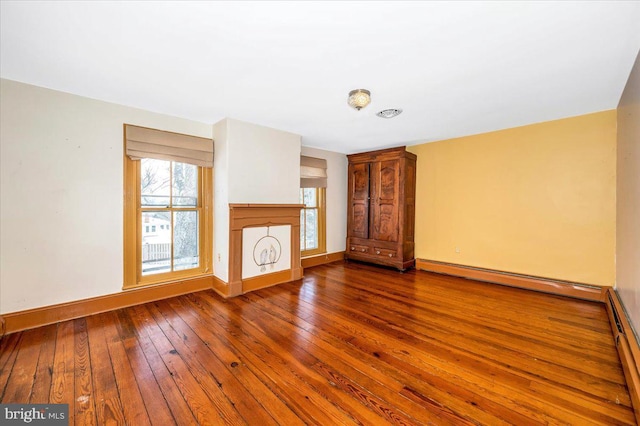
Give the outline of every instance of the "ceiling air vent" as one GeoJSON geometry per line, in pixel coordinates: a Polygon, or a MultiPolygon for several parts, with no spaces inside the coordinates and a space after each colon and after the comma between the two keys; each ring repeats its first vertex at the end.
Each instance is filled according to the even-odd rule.
{"type": "Polygon", "coordinates": [[[388,118],[386,119],[392,118],[402,113],[402,109],[386,109],[377,113],[376,115],[383,118],[388,118]]]}

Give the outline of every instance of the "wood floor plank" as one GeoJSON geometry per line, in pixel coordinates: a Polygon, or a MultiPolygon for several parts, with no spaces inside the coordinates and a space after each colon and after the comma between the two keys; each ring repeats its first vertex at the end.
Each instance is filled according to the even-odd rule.
{"type": "MultiPolygon", "coordinates": [[[[148,335],[165,365],[170,372],[178,389],[183,396],[197,422],[201,424],[212,424],[218,422],[224,423],[226,419],[230,419],[239,420],[240,424],[244,423],[235,412],[224,405],[214,406],[215,402],[210,400],[206,392],[200,385],[191,373],[185,361],[168,339],[155,320],[148,323],[144,330],[148,335]],[[223,411],[217,411],[216,407],[225,410],[223,411]]],[[[139,308],[147,311],[149,316],[153,319],[153,315],[149,312],[150,304],[139,308]]]]}
{"type": "Polygon", "coordinates": [[[74,400],[74,412],[76,423],[86,425],[96,425],[95,396],[93,389],[94,385],[91,376],[91,364],[89,352],[87,326],[85,318],[74,320],[74,364],[75,382],[74,387],[75,391],[74,400]]]}
{"type": "Polygon", "coordinates": [[[40,343],[44,336],[44,330],[40,329],[28,331],[22,338],[18,347],[14,366],[9,377],[2,400],[3,403],[25,403],[29,401],[34,382],[34,378],[40,353],[40,343]]]}
{"type": "MultiPolygon", "coordinates": [[[[611,357],[612,340],[603,342],[602,335],[610,335],[610,328],[605,313],[601,310],[594,310],[599,304],[592,302],[579,302],[587,305],[577,305],[577,311],[570,314],[590,319],[589,324],[593,324],[591,315],[597,315],[605,327],[603,331],[580,333],[581,329],[558,328],[544,321],[551,314],[560,315],[567,310],[565,304],[575,303],[556,296],[542,295],[547,298],[557,298],[556,304],[552,304],[534,294],[526,312],[521,312],[521,304],[508,293],[504,293],[501,288],[494,289],[497,293],[483,294],[482,287],[489,284],[464,281],[466,286],[477,287],[472,291],[460,294],[458,289],[449,285],[449,280],[461,280],[456,278],[430,274],[426,275],[436,275],[436,279],[425,281],[422,273],[409,283],[390,281],[383,286],[372,286],[370,281],[361,284],[361,279],[351,281],[352,288],[356,289],[356,295],[360,298],[363,294],[380,298],[382,302],[393,301],[405,305],[405,311],[412,314],[416,310],[424,310],[440,320],[442,315],[450,316],[454,321],[470,321],[488,325],[507,332],[531,334],[543,339],[552,339],[557,344],[569,343],[568,348],[573,348],[577,345],[583,348],[587,339],[598,347],[602,347],[604,352],[611,357]],[[539,308],[540,316],[532,315],[531,305],[539,308]],[[558,312],[551,309],[557,304],[562,306],[558,312]],[[465,304],[458,303],[458,297],[464,297],[465,304]],[[492,301],[493,298],[500,298],[500,305],[492,301]],[[408,293],[407,284],[412,285],[408,293]]],[[[613,361],[617,360],[617,354],[613,351],[613,361]]],[[[333,276],[334,271],[328,271],[328,276],[333,276]]],[[[361,277],[367,277],[366,270],[361,277]]],[[[505,289],[512,292],[512,288],[505,289]]]]}
{"type": "MultiPolygon", "coordinates": [[[[603,400],[587,395],[581,395],[583,384],[587,382],[593,382],[610,376],[614,380],[613,388],[619,392],[615,394],[616,405],[624,405],[630,408],[630,401],[625,400],[627,393],[623,386],[616,386],[615,381],[620,379],[620,372],[617,365],[601,359],[593,362],[597,366],[595,368],[583,358],[574,356],[571,362],[578,363],[584,368],[584,372],[596,377],[583,378],[576,388],[576,397],[580,398],[585,405],[597,409],[602,406],[603,400]],[[609,370],[610,374],[602,374],[601,370],[609,370]]],[[[513,341],[516,336],[507,335],[502,341],[495,339],[488,350],[476,347],[477,352],[488,358],[495,359],[504,358],[504,354],[510,352],[517,356],[527,356],[537,363],[546,357],[549,362],[554,362],[563,355],[554,349],[550,349],[544,342],[533,342],[527,339],[522,339],[518,345],[504,345],[505,341],[513,341]],[[531,354],[527,346],[532,344],[540,347],[540,354],[531,354]],[[535,359],[536,355],[542,359],[535,359]]],[[[415,331],[422,329],[422,333],[414,334],[418,336],[434,336],[440,341],[454,341],[456,336],[461,337],[465,335],[470,337],[474,336],[473,342],[478,342],[476,335],[473,330],[465,329],[463,334],[459,331],[455,333],[443,326],[444,332],[434,327],[423,331],[421,325],[416,322],[410,322],[408,329],[415,331]]],[[[553,384],[545,383],[539,380],[532,380],[531,388],[544,389],[557,395],[566,393],[559,390],[553,384]]],[[[569,379],[564,382],[570,384],[572,380],[583,373],[570,368],[567,373],[569,379]]],[[[461,349],[471,346],[468,338],[461,347],[455,344],[451,346],[461,349]]],[[[484,336],[489,340],[486,329],[484,336]]],[[[573,351],[569,351],[566,355],[572,355],[573,351]]],[[[563,366],[569,363],[561,362],[563,366]]],[[[355,307],[351,303],[350,309],[355,307]]]]}
{"type": "MultiPolygon", "coordinates": [[[[416,400],[408,396],[406,400],[397,396],[404,394],[407,385],[412,385],[411,379],[405,376],[399,371],[389,369],[373,368],[372,363],[368,363],[362,353],[354,350],[349,346],[343,346],[343,342],[337,339],[329,329],[330,325],[326,324],[313,325],[305,321],[301,312],[294,316],[290,314],[290,306],[282,305],[283,299],[274,297],[264,297],[249,295],[254,303],[260,304],[266,312],[272,312],[287,321],[294,321],[298,326],[297,332],[312,345],[314,353],[327,354],[321,358],[330,366],[362,384],[364,388],[374,390],[376,395],[385,395],[387,401],[393,401],[407,413],[423,424],[433,420],[424,416],[427,412],[421,400],[414,404],[410,403],[416,400]]],[[[447,401],[455,407],[470,409],[469,405],[483,407],[496,416],[492,423],[496,424],[504,420],[511,424],[534,424],[537,413],[533,411],[528,411],[526,416],[508,408],[509,401],[504,405],[497,404],[481,395],[463,391],[460,399],[447,401]]],[[[453,384],[441,379],[432,389],[431,395],[442,392],[442,396],[454,394],[454,390],[460,393],[461,389],[453,384]]],[[[435,406],[436,413],[440,412],[442,408],[435,406]]],[[[461,423],[459,416],[453,424],[461,423]]],[[[439,423],[444,423],[444,419],[440,419],[439,423]]],[[[546,422],[542,419],[540,425],[546,422]]]]}
{"type": "MultiPolygon", "coordinates": [[[[405,346],[401,343],[401,349],[389,347],[387,351],[392,358],[388,359],[401,358],[408,363],[405,368],[411,368],[420,371],[428,371],[428,367],[435,362],[442,371],[454,370],[464,371],[460,364],[456,364],[464,354],[452,354],[448,348],[445,352],[436,346],[431,345],[428,352],[421,355],[415,346],[405,346]],[[438,354],[434,359],[433,354],[438,354]]],[[[377,335],[379,332],[373,329],[357,328],[352,328],[352,324],[357,323],[371,325],[366,321],[353,321],[352,317],[347,316],[340,321],[340,315],[335,315],[332,304],[327,304],[327,311],[333,321],[343,324],[345,331],[348,335],[361,336],[352,338],[351,343],[355,344],[361,342],[360,348],[365,351],[375,351],[381,356],[388,356],[382,349],[386,346],[384,337],[377,335]],[[369,350],[371,340],[377,343],[369,350]]],[[[503,383],[512,387],[523,387],[522,383],[518,385],[518,377],[514,376],[514,372],[507,369],[489,369],[490,365],[480,364],[466,372],[472,376],[465,376],[466,380],[479,381],[488,388],[501,385],[492,383],[488,377],[483,377],[483,370],[493,371],[492,375],[502,375],[503,383]]],[[[558,407],[555,414],[565,421],[582,414],[568,412],[562,407],[558,407]]],[[[540,409],[547,406],[548,401],[540,400],[533,394],[533,398],[521,399],[521,403],[536,403],[540,409]]],[[[312,308],[316,315],[324,311],[319,309],[317,299],[312,308]]],[[[463,364],[468,369],[474,365],[473,360],[467,359],[463,364]]],[[[506,394],[512,393],[512,389],[505,388],[502,392],[506,394]]],[[[394,342],[404,342],[395,338],[394,342]]],[[[346,304],[344,309],[348,309],[346,304]]]]}
{"type": "MultiPolygon", "coordinates": [[[[586,362],[596,357],[598,361],[610,362],[615,366],[619,362],[616,353],[611,350],[611,345],[594,347],[595,351],[590,351],[589,355],[585,355],[584,342],[581,343],[581,351],[576,350],[575,342],[565,336],[557,339],[550,339],[549,330],[536,334],[526,332],[535,328],[530,326],[525,329],[512,327],[512,321],[493,320],[485,315],[479,310],[472,307],[461,310],[448,300],[439,300],[437,306],[434,302],[429,305],[414,301],[404,299],[400,300],[375,294],[368,289],[364,289],[355,296],[356,303],[379,307],[386,312],[392,312],[392,319],[403,320],[411,322],[419,313],[420,325],[428,326],[434,324],[439,327],[446,326],[453,332],[459,332],[481,334],[484,339],[496,336],[491,342],[498,342],[523,350],[535,351],[541,349],[536,353],[532,351],[532,355],[539,355],[543,350],[545,355],[551,354],[554,359],[553,350],[562,351],[562,355],[570,354],[572,358],[584,358],[586,362]],[[510,339],[505,339],[505,334],[509,335],[510,339]]],[[[599,342],[602,341],[603,334],[599,334],[599,342]]],[[[605,337],[611,333],[608,329],[605,337]]]]}
{"type": "Polygon", "coordinates": [[[66,321],[58,324],[58,329],[54,354],[53,373],[49,399],[49,403],[54,404],[69,404],[69,424],[74,424],[75,415],[73,402],[75,398],[75,384],[74,371],[75,367],[74,340],[74,336],[75,330],[73,321],[66,321]]]}
{"type": "MultiPolygon", "coordinates": [[[[284,333],[277,325],[276,317],[270,317],[268,321],[261,321],[259,312],[255,309],[249,310],[244,308],[242,318],[243,322],[254,326],[250,331],[255,338],[263,342],[266,347],[277,346],[290,348],[284,356],[284,361],[289,369],[299,376],[305,377],[310,385],[319,393],[330,401],[341,400],[341,408],[353,418],[366,423],[378,423],[386,418],[400,424],[414,424],[409,418],[390,404],[386,404],[383,400],[374,397],[366,392],[362,392],[354,386],[350,386],[346,378],[342,383],[338,382],[338,376],[327,379],[325,372],[318,371],[318,365],[321,370],[321,362],[301,345],[296,345],[290,336],[292,329],[286,329],[284,333]]],[[[238,308],[246,303],[241,297],[230,301],[238,308]]]]}
{"type": "Polygon", "coordinates": [[[97,425],[104,425],[125,424],[125,413],[118,392],[114,370],[112,366],[113,362],[121,362],[124,360],[112,360],[108,350],[103,326],[104,314],[98,314],[86,318],[89,340],[88,338],[92,378],[92,382],[95,384],[94,391],[94,395],[97,425]]]}
{"type": "MultiPolygon", "coordinates": [[[[497,334],[479,324],[462,328],[445,319],[440,326],[425,327],[430,322],[428,317],[403,325],[389,323],[388,312],[377,307],[372,303],[360,303],[351,299],[346,310],[351,319],[370,324],[380,331],[401,336],[403,341],[411,341],[418,345],[427,339],[456,347],[462,350],[472,349],[476,355],[491,359],[496,351],[500,352],[502,361],[514,369],[519,369],[523,372],[528,371],[533,363],[538,364],[537,370],[542,378],[552,378],[563,377],[566,383],[571,383],[577,389],[581,389],[587,383],[597,381],[603,384],[599,396],[611,399],[611,388],[615,389],[624,384],[624,377],[618,363],[607,361],[598,361],[589,357],[577,356],[571,351],[563,355],[560,351],[541,342],[536,349],[532,349],[531,342],[524,340],[519,344],[517,336],[503,336],[501,341],[497,334]],[[579,370],[570,367],[570,365],[579,366],[579,370]],[[611,386],[607,386],[607,382],[611,382],[611,386]]],[[[631,401],[623,401],[628,405],[631,401]]]]}
{"type": "Polygon", "coordinates": [[[8,365],[11,356],[16,354],[17,347],[20,339],[22,335],[19,333],[15,333],[7,335],[0,338],[0,371],[6,372],[11,371],[12,365],[8,365]]]}
{"type": "MultiPolygon", "coordinates": [[[[232,394],[236,391],[242,391],[242,386],[236,381],[230,383],[222,377],[226,369],[218,364],[214,356],[205,356],[211,354],[208,350],[200,353],[186,342],[197,344],[197,337],[186,330],[176,331],[173,325],[179,322],[178,317],[172,309],[162,302],[156,302],[147,306],[149,310],[170,344],[175,348],[176,353],[183,359],[190,373],[197,381],[217,410],[223,417],[224,421],[236,424],[243,424],[248,419],[243,417],[238,410],[243,410],[250,419],[255,415],[251,412],[259,408],[259,404],[255,403],[255,399],[249,397],[244,399],[238,398],[239,394],[232,394]],[[234,388],[230,396],[227,389],[234,388]],[[201,356],[207,360],[198,361],[201,356]]],[[[269,416],[260,416],[260,413],[256,413],[256,421],[259,419],[270,424],[274,422],[269,416]]]]}
{"type": "Polygon", "coordinates": [[[184,320],[198,335],[203,341],[206,346],[210,348],[223,363],[231,368],[236,377],[253,395],[270,415],[275,419],[277,423],[295,426],[304,424],[291,408],[273,392],[268,383],[264,383],[248,366],[242,353],[236,350],[235,346],[231,343],[232,336],[228,336],[222,333],[215,333],[204,319],[204,312],[200,313],[202,305],[198,303],[198,299],[189,300],[188,296],[168,300],[172,307],[179,312],[184,320]]]}
{"type": "MultiPolygon", "coordinates": [[[[468,309],[472,312],[463,313],[458,317],[448,315],[447,311],[438,313],[428,310],[424,312],[426,314],[434,314],[427,316],[421,316],[421,322],[425,320],[425,325],[429,325],[429,320],[433,319],[438,327],[455,327],[455,323],[461,322],[466,323],[465,318],[471,318],[471,321],[478,316],[478,312],[473,312],[473,306],[468,309]]],[[[482,321],[471,322],[467,324],[474,326],[468,330],[473,332],[475,327],[483,330],[483,332],[488,330],[500,335],[503,342],[508,341],[512,344],[518,344],[518,339],[511,343],[511,338],[517,330],[513,331],[507,331],[500,329],[498,324],[492,324],[489,328],[484,323],[487,319],[482,317],[482,321]]],[[[522,332],[520,330],[517,334],[520,339],[521,345],[520,347],[526,350],[534,351],[539,348],[527,348],[527,346],[539,346],[542,344],[546,345],[551,350],[557,349],[561,350],[558,343],[567,340],[563,338],[554,340],[552,344],[548,342],[549,336],[547,338],[529,339],[525,340],[522,336],[522,332]]],[[[584,343],[578,342],[582,351],[576,351],[575,341],[573,346],[569,346],[570,350],[566,350],[564,355],[571,354],[572,356],[566,358],[571,358],[572,362],[576,359],[584,358],[585,361],[590,361],[594,358],[598,358],[600,355],[591,351],[587,351],[588,354],[584,354],[584,343]]],[[[611,368],[617,367],[618,359],[614,350],[613,340],[609,338],[609,344],[606,348],[607,352],[602,358],[603,361],[612,361],[611,368]]],[[[516,316],[512,316],[508,322],[502,319],[501,324],[509,324],[522,316],[518,312],[516,316]]],[[[408,305],[406,311],[410,315],[416,315],[415,305],[408,305]]],[[[608,338],[612,335],[608,329],[607,333],[599,336],[600,340],[608,338]]],[[[391,312],[401,315],[402,310],[398,309],[391,309],[391,312]]],[[[559,359],[555,362],[563,362],[562,357],[557,357],[551,356],[551,358],[559,359]]],[[[385,311],[389,311],[389,307],[393,304],[399,302],[389,302],[385,311]]],[[[606,320],[604,313],[600,311],[602,320],[606,320]]],[[[368,299],[366,304],[368,307],[372,305],[368,299]]],[[[367,298],[359,295],[357,299],[361,299],[367,298]]],[[[622,376],[616,372],[615,376],[619,378],[622,376]]],[[[403,305],[411,302],[403,300],[403,305]]],[[[532,352],[532,355],[539,355],[539,353],[532,352]]],[[[528,330],[533,326],[527,326],[528,330]]],[[[487,336],[482,336],[485,340],[487,336]]],[[[418,313],[423,313],[419,310],[418,313]]]]}
{"type": "MultiPolygon", "coordinates": [[[[348,414],[328,400],[322,392],[317,390],[311,382],[304,376],[298,375],[296,371],[289,368],[289,363],[292,359],[289,354],[283,353],[283,358],[277,355],[280,351],[274,343],[261,342],[257,333],[250,333],[237,318],[237,314],[225,303],[220,310],[212,311],[210,315],[214,321],[209,324],[222,332],[234,335],[236,339],[231,343],[243,352],[248,363],[253,365],[254,371],[264,377],[262,381],[270,381],[280,390],[279,397],[288,402],[307,423],[336,424],[350,424],[355,421],[348,414]]],[[[210,294],[202,294],[201,298],[212,307],[217,304],[217,296],[210,294]]]]}
{"type": "Polygon", "coordinates": [[[23,337],[23,333],[16,333],[8,336],[3,336],[0,340],[0,365],[2,365],[2,369],[0,369],[0,402],[4,401],[4,396],[9,385],[9,379],[14,367],[18,352],[20,339],[23,337]]]}
{"type": "MultiPolygon", "coordinates": [[[[126,333],[120,333],[123,345],[143,401],[149,415],[149,420],[151,424],[161,426],[175,424],[177,423],[153,372],[141,347],[137,336],[126,333]]],[[[120,324],[126,323],[132,326],[128,331],[135,331],[135,327],[128,311],[120,310],[116,312],[120,324]]],[[[119,333],[122,327],[118,327],[119,333]]]]}
{"type": "MultiPolygon", "coordinates": [[[[307,362],[323,377],[366,406],[375,411],[383,418],[394,423],[412,423],[423,424],[436,421],[440,424],[466,424],[467,420],[448,410],[438,408],[430,411],[418,406],[409,407],[401,397],[400,390],[404,387],[398,382],[393,383],[389,376],[377,375],[375,369],[367,368],[366,364],[360,363],[355,358],[345,357],[345,351],[330,351],[326,354],[321,341],[305,331],[300,318],[296,318],[296,336],[290,338],[298,340],[298,338],[308,340],[303,346],[306,350],[304,356],[310,358],[307,362]],[[355,363],[362,370],[366,371],[366,375],[348,364],[355,363]],[[323,361],[315,360],[310,357],[312,353],[320,356],[323,361]],[[384,384],[371,379],[371,375],[384,383],[384,384]]],[[[289,338],[283,330],[287,330],[286,325],[278,322],[275,315],[268,316],[268,321],[262,321],[259,314],[252,320],[259,323],[261,328],[269,331],[269,335],[278,334],[283,341],[289,338]]],[[[259,304],[263,300],[258,300],[251,295],[247,295],[254,303],[259,304]]],[[[274,305],[264,311],[274,313],[277,309],[274,305]]]]}
{"type": "MultiPolygon", "coordinates": [[[[411,366],[404,364],[401,369],[396,367],[400,364],[390,358],[391,362],[380,363],[380,360],[385,360],[388,356],[378,349],[371,349],[358,345],[358,341],[352,332],[335,326],[335,318],[329,315],[325,317],[326,321],[320,322],[319,318],[324,316],[321,310],[315,310],[312,315],[315,325],[326,331],[328,335],[337,340],[332,343],[346,352],[353,352],[355,357],[359,357],[375,365],[378,370],[389,377],[393,377],[413,390],[413,394],[420,392],[426,395],[433,395],[433,399],[440,399],[446,402],[448,406],[455,407],[461,412],[465,412],[465,405],[485,407],[495,404],[522,412],[530,419],[527,423],[534,423],[536,418],[541,418],[540,423],[548,423],[552,419],[537,407],[533,407],[520,401],[513,401],[507,396],[511,393],[498,393],[469,381],[468,378],[462,378],[441,368],[429,371],[425,369],[421,370],[418,374],[413,371],[409,375],[404,371],[411,366]],[[460,400],[455,397],[461,390],[469,389],[473,396],[460,400]]],[[[516,387],[526,387],[530,386],[530,381],[517,378],[514,383],[511,377],[511,384],[516,387]]],[[[298,300],[297,315],[304,316],[303,307],[298,300]]],[[[498,410],[492,409],[491,413],[509,417],[510,415],[498,410]]],[[[500,371],[494,372],[488,371],[492,375],[499,375],[500,371]]],[[[437,404],[432,404],[426,408],[437,408],[437,404]]],[[[487,366],[479,368],[483,371],[487,366]]]]}
{"type": "MultiPolygon", "coordinates": [[[[628,396],[627,392],[615,383],[609,384],[596,380],[590,381],[586,380],[582,382],[584,387],[588,388],[592,391],[595,389],[606,389],[607,395],[614,398],[609,400],[600,399],[601,404],[607,403],[612,406],[612,410],[619,412],[617,404],[611,404],[616,395],[620,394],[624,395],[624,400],[628,396]]],[[[566,413],[564,407],[558,407],[558,410],[555,411],[557,415],[561,416],[562,420],[570,422],[571,419],[580,417],[585,415],[585,411],[589,411],[584,407],[576,410],[572,412],[566,413]]],[[[549,407],[553,408],[555,404],[553,404],[554,400],[555,399],[556,404],[564,402],[551,397],[544,398],[546,396],[541,394],[542,400],[538,399],[538,403],[543,404],[541,407],[546,406],[550,403],[549,407]]],[[[398,350],[391,350],[394,357],[406,358],[408,362],[412,361],[410,357],[405,357],[407,350],[396,351],[398,350]]],[[[628,416],[628,410],[624,410],[624,414],[620,420],[624,423],[629,422],[633,425],[633,421],[628,416]]],[[[377,339],[370,336],[364,336],[362,341],[366,342],[377,339]]],[[[353,322],[353,318],[349,317],[344,327],[349,327],[353,322]]],[[[580,389],[573,389],[573,392],[578,392],[578,397],[582,396],[580,389]]],[[[534,398],[529,401],[535,401],[540,395],[534,394],[533,393],[534,398]]],[[[440,353],[439,356],[446,360],[445,354],[440,353]]],[[[580,363],[576,361],[576,369],[579,370],[580,363]]],[[[567,395],[571,395],[565,387],[564,394],[567,395]]],[[[416,371],[422,371],[419,364],[417,365],[416,371]]],[[[624,379],[620,378],[615,382],[624,382],[624,379]]],[[[613,419],[609,419],[605,424],[610,424],[608,423],[614,421],[613,419]]],[[[546,383],[546,386],[553,386],[553,383],[546,383]]],[[[345,309],[349,309],[349,305],[347,303],[345,309]]],[[[425,359],[426,364],[427,366],[429,361],[425,359]]],[[[433,353],[434,347],[429,351],[433,353]]],[[[361,321],[361,323],[368,323],[365,321],[361,321]]],[[[504,375],[503,380],[509,376],[505,376],[504,375]]],[[[314,307],[317,313],[317,307],[314,307]]],[[[587,416],[594,413],[588,413],[587,416]]],[[[355,338],[352,342],[356,342],[355,338]]],[[[446,369],[446,365],[442,368],[446,369]]],[[[518,291],[517,289],[512,291],[518,291]]],[[[413,368],[413,365],[409,365],[413,368]]],[[[593,392],[597,394],[599,392],[593,392]]],[[[514,372],[509,372],[510,374],[514,372]]]]}
{"type": "Polygon", "coordinates": [[[151,425],[150,414],[147,410],[141,395],[136,378],[126,353],[123,342],[120,337],[116,326],[118,319],[116,312],[112,312],[103,313],[103,329],[109,356],[112,361],[112,367],[122,408],[123,408],[124,415],[128,422],[138,425],[151,425]]]}
{"type": "Polygon", "coordinates": [[[167,323],[173,331],[165,330],[165,335],[171,336],[170,340],[178,350],[193,361],[188,364],[200,370],[200,377],[207,374],[211,376],[217,386],[248,424],[274,425],[279,424],[264,409],[252,394],[255,390],[244,386],[234,373],[235,367],[227,366],[215,355],[215,351],[203,342],[201,336],[204,331],[202,327],[193,330],[172,307],[167,301],[156,302],[157,311],[163,315],[167,323]]]}
{"type": "Polygon", "coordinates": [[[404,273],[354,262],[341,262],[306,269],[304,279],[225,300],[212,291],[204,291],[8,335],[0,339],[0,401],[69,403],[72,424],[192,425],[203,424],[291,425],[314,424],[497,425],[634,425],[635,419],[605,305],[415,270],[404,273]]]}
{"type": "MultiPolygon", "coordinates": [[[[127,314],[136,328],[137,340],[156,382],[160,389],[176,424],[198,424],[187,402],[177,386],[172,374],[166,366],[163,361],[145,330],[148,325],[153,321],[148,311],[141,306],[136,306],[126,310],[127,314]]],[[[165,424],[171,424],[170,421],[165,424]]]]}
{"type": "Polygon", "coordinates": [[[103,330],[109,357],[112,362],[111,367],[112,367],[120,401],[123,411],[125,419],[138,425],[146,425],[151,424],[150,415],[146,409],[135,375],[128,358],[122,341],[118,333],[118,318],[116,312],[108,312],[103,315],[103,330]]]}
{"type": "Polygon", "coordinates": [[[44,336],[39,343],[40,347],[40,352],[32,390],[29,403],[39,404],[48,403],[53,373],[53,367],[57,329],[57,324],[52,324],[40,328],[44,331],[44,336]]]}

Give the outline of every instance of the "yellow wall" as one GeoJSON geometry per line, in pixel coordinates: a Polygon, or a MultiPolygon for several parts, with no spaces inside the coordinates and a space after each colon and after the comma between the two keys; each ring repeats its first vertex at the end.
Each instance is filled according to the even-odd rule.
{"type": "Polygon", "coordinates": [[[640,332],[640,53],[635,62],[618,106],[617,185],[617,194],[616,287],[636,332],[640,332]]]}
{"type": "Polygon", "coordinates": [[[471,266],[598,285],[613,285],[615,276],[616,110],[602,112],[471,136],[413,146],[407,149],[418,155],[416,209],[416,257],[471,266]]]}

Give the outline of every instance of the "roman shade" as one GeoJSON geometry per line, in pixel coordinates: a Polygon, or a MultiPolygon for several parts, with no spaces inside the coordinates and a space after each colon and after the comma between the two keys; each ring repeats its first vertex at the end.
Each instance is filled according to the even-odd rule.
{"type": "Polygon", "coordinates": [[[300,188],[326,188],[327,184],[327,163],[325,159],[313,158],[314,157],[300,156],[300,188]]]}
{"type": "Polygon", "coordinates": [[[187,163],[209,168],[213,168],[214,145],[212,139],[203,138],[131,125],[125,125],[125,153],[133,160],[139,160],[143,158],[149,158],[187,163]]]}

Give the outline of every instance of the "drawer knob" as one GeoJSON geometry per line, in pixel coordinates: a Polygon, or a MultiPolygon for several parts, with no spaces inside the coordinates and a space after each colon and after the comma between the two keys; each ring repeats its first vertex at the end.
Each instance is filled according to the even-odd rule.
{"type": "Polygon", "coordinates": [[[355,249],[355,247],[351,247],[351,250],[354,251],[355,249]]]}
{"type": "Polygon", "coordinates": [[[367,250],[364,248],[360,251],[364,252],[367,250]]]}
{"type": "Polygon", "coordinates": [[[378,250],[377,252],[376,250],[376,254],[380,255],[378,254],[382,253],[378,250]]]}
{"type": "Polygon", "coordinates": [[[388,253],[390,254],[387,256],[392,257],[392,253],[388,253]]]}

